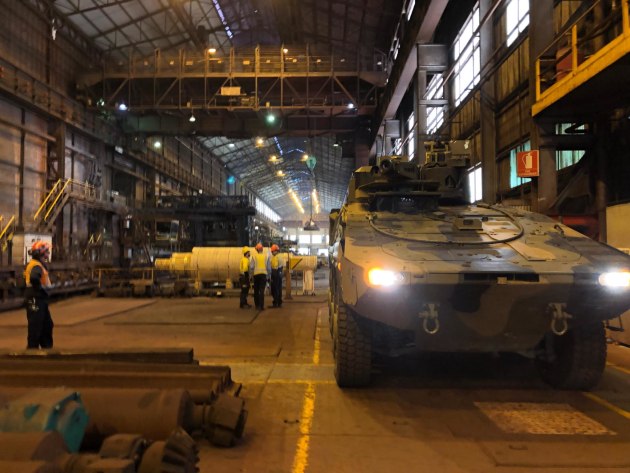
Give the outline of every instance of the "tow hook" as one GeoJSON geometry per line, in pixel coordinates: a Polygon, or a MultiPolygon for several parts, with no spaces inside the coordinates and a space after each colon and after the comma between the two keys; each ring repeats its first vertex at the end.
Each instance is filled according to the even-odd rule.
{"type": "Polygon", "coordinates": [[[438,318],[438,312],[439,304],[429,303],[424,306],[425,311],[419,312],[418,316],[423,320],[422,325],[425,332],[430,335],[434,335],[438,332],[440,328],[440,324],[438,318]]]}
{"type": "Polygon", "coordinates": [[[552,314],[552,318],[550,326],[552,331],[555,335],[560,336],[564,335],[568,330],[568,320],[572,316],[565,311],[566,307],[566,304],[558,303],[550,303],[548,307],[552,314]]]}

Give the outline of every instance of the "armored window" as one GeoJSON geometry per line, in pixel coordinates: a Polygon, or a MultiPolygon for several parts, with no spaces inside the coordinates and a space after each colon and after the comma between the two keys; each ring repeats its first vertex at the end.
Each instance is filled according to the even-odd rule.
{"type": "Polygon", "coordinates": [[[506,35],[507,37],[506,42],[507,46],[510,46],[526,28],[529,24],[529,0],[510,0],[507,6],[505,15],[506,21],[506,35]]]}

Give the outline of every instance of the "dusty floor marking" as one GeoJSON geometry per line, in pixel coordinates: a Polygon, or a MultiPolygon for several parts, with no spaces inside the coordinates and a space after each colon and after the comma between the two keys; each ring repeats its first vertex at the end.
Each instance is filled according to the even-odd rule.
{"type": "Polygon", "coordinates": [[[630,375],[630,369],[620,366],[610,362],[607,362],[606,365],[611,367],[614,368],[614,369],[630,375]]]}
{"type": "MultiPolygon", "coordinates": [[[[310,439],[310,432],[313,420],[316,395],[315,390],[315,383],[309,381],[306,386],[300,421],[300,438],[298,439],[296,451],[293,462],[292,473],[305,473],[308,463],[308,458],[310,439]]],[[[320,359],[320,343],[319,310],[316,320],[316,326],[313,356],[313,364],[318,366],[320,359]]]]}
{"type": "Polygon", "coordinates": [[[629,420],[630,420],[630,412],[627,411],[594,394],[586,392],[581,393],[586,397],[606,408],[629,420]]]}

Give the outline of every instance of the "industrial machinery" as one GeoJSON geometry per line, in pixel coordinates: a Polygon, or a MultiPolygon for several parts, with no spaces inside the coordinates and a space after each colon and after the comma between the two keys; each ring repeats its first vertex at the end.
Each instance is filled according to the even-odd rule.
{"type": "Polygon", "coordinates": [[[630,308],[630,256],[595,241],[543,215],[498,205],[470,204],[464,199],[468,166],[467,146],[444,147],[438,152],[431,152],[422,167],[397,157],[382,158],[377,166],[361,167],[353,174],[344,206],[330,215],[330,291],[329,308],[337,384],[343,387],[367,385],[370,381],[373,352],[395,355],[416,351],[459,352],[519,352],[534,356],[542,378],[555,387],[565,389],[589,389],[595,387],[605,367],[606,342],[603,322],[630,308]]]}

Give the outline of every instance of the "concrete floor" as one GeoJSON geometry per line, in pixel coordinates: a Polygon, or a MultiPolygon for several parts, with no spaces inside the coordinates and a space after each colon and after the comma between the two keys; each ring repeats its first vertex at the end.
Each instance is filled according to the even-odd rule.
{"type": "MultiPolygon", "coordinates": [[[[250,414],[242,443],[230,450],[201,445],[201,473],[246,472],[266,473],[305,472],[492,472],[503,473],[546,472],[630,472],[630,348],[609,346],[609,366],[598,390],[591,394],[553,391],[540,382],[531,363],[519,357],[433,355],[401,360],[378,360],[375,385],[367,389],[341,390],[335,385],[325,296],[305,296],[286,301],[282,309],[239,310],[237,299],[207,299],[114,300],[80,297],[52,306],[56,349],[192,347],[201,363],[231,365],[235,381],[243,383],[242,397],[246,399],[250,414]]],[[[0,314],[0,348],[20,350],[25,346],[25,325],[19,326],[20,312],[0,314]]]]}

